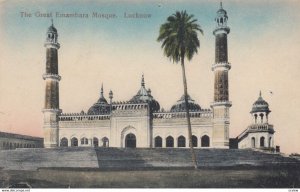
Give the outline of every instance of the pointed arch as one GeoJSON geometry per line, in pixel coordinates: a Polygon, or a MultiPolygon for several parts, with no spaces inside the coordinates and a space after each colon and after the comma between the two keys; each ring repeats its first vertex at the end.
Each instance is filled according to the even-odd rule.
{"type": "Polygon", "coordinates": [[[125,147],[132,148],[136,148],[136,136],[134,134],[130,133],[126,135],[125,140],[125,147]]]}
{"type": "Polygon", "coordinates": [[[162,147],[162,138],[160,136],[156,136],[155,138],[155,142],[153,143],[155,143],[155,147],[162,147]]]}
{"type": "Polygon", "coordinates": [[[265,147],[265,137],[261,137],[260,140],[260,147],[265,147]]]}
{"type": "Polygon", "coordinates": [[[103,137],[102,140],[103,145],[101,146],[105,147],[109,147],[109,139],[107,137],[103,137]]]}
{"type": "Polygon", "coordinates": [[[209,136],[205,135],[201,137],[201,147],[209,147],[210,145],[210,140],[209,136]]]}
{"type": "Polygon", "coordinates": [[[98,147],[99,145],[99,141],[97,137],[93,137],[93,145],[94,147],[98,147]]]}
{"type": "Polygon", "coordinates": [[[172,136],[168,136],[166,139],[166,147],[174,147],[174,138],[172,136]]]}
{"type": "Polygon", "coordinates": [[[74,136],[71,140],[71,146],[74,147],[78,147],[78,139],[75,137],[74,136]]]}
{"type": "Polygon", "coordinates": [[[182,136],[179,136],[177,140],[178,141],[178,145],[177,143],[178,147],[185,147],[186,145],[186,141],[185,137],[181,135],[182,136]]]}
{"type": "Polygon", "coordinates": [[[68,139],[65,137],[63,137],[60,142],[60,146],[63,147],[68,147],[68,139]]]}
{"type": "Polygon", "coordinates": [[[255,138],[253,136],[251,139],[251,147],[254,148],[256,147],[255,142],[255,138]]]}
{"type": "Polygon", "coordinates": [[[198,147],[198,140],[197,136],[193,135],[192,136],[192,146],[194,147],[198,147]]]}

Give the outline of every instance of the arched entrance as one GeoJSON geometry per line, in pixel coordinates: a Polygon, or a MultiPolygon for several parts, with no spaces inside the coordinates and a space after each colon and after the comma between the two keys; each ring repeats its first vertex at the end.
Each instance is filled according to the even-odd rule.
{"type": "Polygon", "coordinates": [[[209,136],[205,135],[203,137],[202,135],[201,142],[201,147],[209,147],[210,143],[210,139],[209,136]]]}
{"type": "Polygon", "coordinates": [[[254,148],[255,148],[255,138],[253,136],[251,139],[251,147],[254,148]]]}
{"type": "Polygon", "coordinates": [[[192,135],[192,145],[193,147],[197,147],[198,145],[198,140],[196,136],[194,135],[192,135]]]}
{"type": "Polygon", "coordinates": [[[184,136],[180,136],[179,138],[178,136],[178,147],[185,147],[186,145],[186,141],[184,136]]]}
{"type": "Polygon", "coordinates": [[[166,139],[166,147],[174,147],[174,140],[172,136],[168,136],[166,139]]]}
{"type": "Polygon", "coordinates": [[[68,147],[68,142],[67,137],[66,139],[65,137],[61,139],[60,146],[63,147],[68,147]]]}
{"type": "Polygon", "coordinates": [[[132,148],[136,148],[136,136],[134,134],[130,133],[126,135],[125,140],[125,147],[132,148]]]}
{"type": "Polygon", "coordinates": [[[73,147],[77,147],[78,145],[78,139],[74,137],[74,138],[71,139],[71,146],[73,147]]]}
{"type": "Polygon", "coordinates": [[[109,147],[109,139],[107,137],[103,137],[105,138],[102,138],[102,141],[103,145],[101,146],[105,147],[109,147]]]}
{"type": "Polygon", "coordinates": [[[162,138],[160,136],[156,136],[158,137],[155,137],[155,147],[162,147],[162,138]]]}
{"type": "Polygon", "coordinates": [[[260,147],[265,147],[265,139],[266,138],[262,137],[260,139],[260,147]]]}
{"type": "Polygon", "coordinates": [[[99,145],[99,143],[98,138],[94,137],[93,138],[93,145],[94,147],[98,147],[99,145]]]}

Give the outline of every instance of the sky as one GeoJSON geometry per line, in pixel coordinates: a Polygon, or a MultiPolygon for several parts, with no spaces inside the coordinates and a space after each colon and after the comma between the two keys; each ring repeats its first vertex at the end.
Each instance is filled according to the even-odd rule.
{"type": "MultiPolygon", "coordinates": [[[[107,99],[109,90],[114,92],[114,101],[126,101],[132,98],[139,89],[142,74],[144,74],[146,87],[151,89],[154,97],[164,109],[169,110],[183,94],[181,66],[173,63],[163,55],[160,43],[156,41],[160,25],[165,22],[167,17],[177,11],[185,10],[196,18],[205,35],[199,34],[200,49],[190,62],[186,62],[186,70],[189,95],[203,108],[209,108],[213,100],[213,84],[214,77],[211,67],[214,62],[214,48],[215,40],[212,32],[215,27],[214,19],[219,8],[219,1],[197,0],[176,1],[163,0],[141,1],[134,0],[116,1],[85,1],[81,0],[69,1],[47,0],[43,1],[5,0],[0,2],[0,127],[0,131],[4,131],[37,136],[43,136],[42,124],[43,118],[42,112],[45,84],[41,76],[45,71],[45,51],[44,44],[47,29],[51,24],[51,17],[41,17],[40,14],[52,14],[54,25],[58,31],[58,40],[61,45],[59,52],[59,73],[62,77],[60,84],[60,108],[66,113],[74,113],[87,110],[98,100],[102,82],[104,87],[104,94],[107,99]],[[72,18],[56,17],[56,13],[69,13],[88,14],[89,18],[72,18]],[[124,14],[132,13],[152,14],[150,18],[125,18],[124,14]],[[92,18],[93,12],[105,14],[115,14],[117,18],[92,18]],[[22,16],[21,12],[25,13],[29,17],[22,16]]],[[[269,122],[275,126],[275,144],[280,146],[282,151],[286,153],[300,152],[300,100],[299,52],[300,44],[299,34],[300,30],[300,2],[296,0],[255,0],[251,1],[231,0],[223,0],[223,7],[228,13],[228,25],[231,30],[228,36],[228,57],[232,67],[229,73],[229,92],[231,104],[230,137],[237,137],[252,121],[250,111],[261,90],[263,98],[270,104],[269,122]]]]}

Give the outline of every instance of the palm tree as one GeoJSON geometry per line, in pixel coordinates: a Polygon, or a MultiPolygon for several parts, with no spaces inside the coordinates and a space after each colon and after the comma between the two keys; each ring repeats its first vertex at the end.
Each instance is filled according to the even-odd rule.
{"type": "Polygon", "coordinates": [[[162,42],[161,46],[164,51],[164,55],[169,58],[174,63],[181,62],[184,91],[186,113],[188,128],[189,144],[195,169],[197,169],[197,162],[192,142],[192,134],[190,118],[189,110],[188,105],[188,98],[187,85],[185,71],[185,57],[190,61],[200,46],[200,43],[197,34],[197,32],[203,33],[202,29],[201,29],[193,15],[188,15],[185,11],[177,12],[167,18],[167,22],[161,25],[157,41],[162,42]]]}

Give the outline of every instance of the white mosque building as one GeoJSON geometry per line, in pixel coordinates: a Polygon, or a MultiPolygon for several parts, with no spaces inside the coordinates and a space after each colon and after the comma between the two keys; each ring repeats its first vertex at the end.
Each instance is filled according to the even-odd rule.
{"type": "MultiPolygon", "coordinates": [[[[57,29],[52,25],[48,28],[46,40],[44,45],[46,49],[46,70],[43,76],[46,85],[45,94],[45,105],[43,110],[44,120],[43,126],[44,132],[44,144],[45,148],[62,147],[136,147],[142,148],[169,147],[188,147],[188,131],[187,127],[184,100],[183,96],[167,111],[161,109],[159,103],[151,94],[151,90],[146,88],[144,76],[142,76],[140,88],[137,92],[130,100],[122,102],[113,102],[113,93],[111,90],[108,96],[109,100],[105,99],[102,86],[99,98],[96,103],[91,106],[87,112],[65,114],[59,107],[59,82],[61,78],[58,72],[58,52],[59,46],[57,29]]],[[[188,97],[192,129],[192,143],[194,148],[229,148],[229,129],[230,121],[229,110],[232,104],[229,100],[228,76],[231,65],[228,61],[227,39],[230,29],[227,25],[228,18],[227,13],[221,6],[215,19],[216,23],[216,27],[213,32],[215,39],[215,62],[212,66],[212,70],[215,78],[214,83],[214,99],[210,109],[204,109],[193,100],[190,96],[188,97]]],[[[239,148],[252,148],[267,147],[271,148],[275,145],[273,136],[274,132],[272,125],[268,124],[268,116],[270,112],[267,102],[263,100],[260,94],[258,99],[254,104],[251,113],[254,119],[254,123],[247,128],[237,139],[239,148]]]]}

